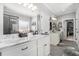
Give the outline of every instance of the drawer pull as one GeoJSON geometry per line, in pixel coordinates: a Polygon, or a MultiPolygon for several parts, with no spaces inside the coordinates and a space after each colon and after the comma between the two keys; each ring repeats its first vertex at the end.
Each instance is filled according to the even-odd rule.
{"type": "Polygon", "coordinates": [[[47,44],[44,44],[44,46],[47,46],[47,44]]]}
{"type": "Polygon", "coordinates": [[[27,47],[23,48],[20,50],[25,50],[29,48],[27,47]]]}

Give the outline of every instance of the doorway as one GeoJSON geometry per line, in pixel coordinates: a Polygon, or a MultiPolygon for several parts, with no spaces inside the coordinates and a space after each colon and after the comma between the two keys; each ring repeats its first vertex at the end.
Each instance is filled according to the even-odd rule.
{"type": "Polygon", "coordinates": [[[68,20],[66,20],[66,25],[67,23],[66,28],[66,34],[67,40],[69,40],[73,41],[74,39],[74,20],[72,19],[68,20]]]}
{"type": "Polygon", "coordinates": [[[73,37],[74,33],[74,26],[73,22],[74,24],[73,20],[74,19],[70,20],[67,20],[67,37],[73,37]]]}

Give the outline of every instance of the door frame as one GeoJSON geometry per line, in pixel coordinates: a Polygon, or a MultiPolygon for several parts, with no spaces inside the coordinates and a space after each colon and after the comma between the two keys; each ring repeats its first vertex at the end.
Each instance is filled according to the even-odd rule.
{"type": "Polygon", "coordinates": [[[63,24],[65,24],[63,28],[64,37],[66,38],[64,38],[66,41],[67,35],[67,22],[65,21],[73,19],[74,31],[73,40],[71,41],[75,41],[75,33],[76,35],[75,28],[76,25],[74,24],[76,23],[75,18],[67,18],[63,19],[63,24]]]}

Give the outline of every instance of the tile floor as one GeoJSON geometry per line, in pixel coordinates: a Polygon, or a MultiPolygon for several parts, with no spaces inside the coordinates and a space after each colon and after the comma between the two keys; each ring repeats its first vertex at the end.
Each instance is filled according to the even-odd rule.
{"type": "Polygon", "coordinates": [[[60,44],[56,46],[52,45],[49,46],[51,46],[50,51],[50,55],[53,56],[63,56],[64,54],[64,49],[68,47],[71,47],[78,48],[76,42],[72,41],[64,40],[60,43],[58,43],[60,44]]]}

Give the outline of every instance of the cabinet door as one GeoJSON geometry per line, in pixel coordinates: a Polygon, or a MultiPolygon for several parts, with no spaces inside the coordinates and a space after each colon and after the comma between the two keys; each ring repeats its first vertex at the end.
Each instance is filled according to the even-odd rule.
{"type": "Polygon", "coordinates": [[[43,39],[44,41],[44,37],[39,39],[38,40],[38,56],[43,56],[44,54],[43,47],[44,43],[43,39]]]}
{"type": "Polygon", "coordinates": [[[26,46],[25,46],[21,49],[23,54],[23,56],[36,56],[37,54],[37,48],[36,44],[37,46],[36,41],[37,40],[33,41],[32,41],[26,44],[26,46]]]}
{"type": "Polygon", "coordinates": [[[38,56],[45,56],[49,54],[50,52],[50,40],[49,36],[45,36],[47,37],[44,37],[38,40],[38,56]]]}
{"type": "Polygon", "coordinates": [[[21,44],[15,46],[9,47],[6,48],[1,50],[3,56],[32,56],[37,55],[37,54],[36,41],[33,41],[29,42],[21,44]]]}
{"type": "Polygon", "coordinates": [[[50,29],[49,25],[50,26],[49,20],[49,16],[47,14],[43,13],[41,13],[41,28],[42,32],[49,32],[49,27],[50,29]]]}
{"type": "Polygon", "coordinates": [[[43,56],[44,52],[43,50],[43,46],[39,47],[38,48],[38,56],[43,56]]]}
{"type": "Polygon", "coordinates": [[[45,41],[43,46],[44,56],[48,56],[50,53],[50,38],[49,37],[45,37],[44,40],[45,41]]]}

